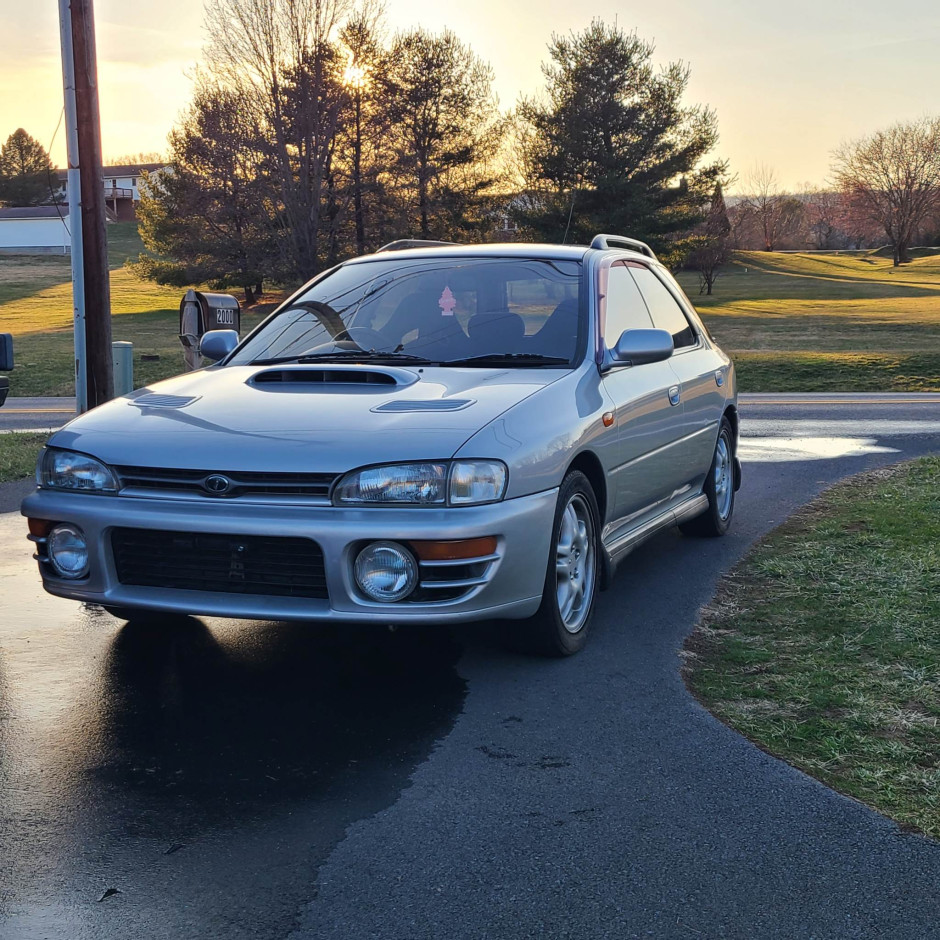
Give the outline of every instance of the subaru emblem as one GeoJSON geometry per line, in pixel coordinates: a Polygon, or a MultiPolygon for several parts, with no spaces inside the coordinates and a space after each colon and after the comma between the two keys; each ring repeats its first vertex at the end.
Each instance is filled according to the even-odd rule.
{"type": "Polygon", "coordinates": [[[232,481],[228,478],[220,474],[212,474],[205,479],[203,483],[204,489],[209,493],[213,495],[222,495],[229,491],[232,485],[232,481]]]}

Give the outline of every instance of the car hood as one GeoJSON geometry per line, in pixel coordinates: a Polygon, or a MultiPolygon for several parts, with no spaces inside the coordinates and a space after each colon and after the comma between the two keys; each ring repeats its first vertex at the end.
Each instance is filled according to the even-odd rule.
{"type": "Polygon", "coordinates": [[[470,437],[502,413],[564,375],[561,369],[408,368],[358,365],[291,366],[238,366],[216,367],[178,376],[119,398],[76,418],[52,437],[51,444],[88,453],[110,464],[207,470],[340,472],[371,463],[450,458],[470,437]]]}

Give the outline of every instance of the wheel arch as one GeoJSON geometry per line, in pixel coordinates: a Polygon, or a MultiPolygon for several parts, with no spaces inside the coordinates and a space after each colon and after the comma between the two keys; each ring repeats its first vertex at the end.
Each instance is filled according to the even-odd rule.
{"type": "Polygon", "coordinates": [[[729,402],[722,416],[727,418],[732,428],[733,438],[734,461],[733,465],[734,469],[734,488],[736,492],[740,489],[743,475],[740,458],[738,456],[739,434],[739,416],[736,404],[733,402],[729,402]]]}
{"type": "Polygon", "coordinates": [[[566,469],[565,476],[573,470],[578,470],[586,476],[592,487],[597,503],[600,524],[602,528],[606,520],[607,504],[608,504],[606,475],[599,459],[592,451],[582,451],[573,458],[566,469]]]}
{"type": "Polygon", "coordinates": [[[609,587],[614,573],[614,565],[602,542],[601,536],[606,520],[608,501],[607,480],[600,460],[592,451],[586,450],[576,455],[566,469],[565,476],[572,470],[579,470],[586,476],[593,489],[598,508],[599,521],[598,540],[598,558],[601,567],[599,587],[602,592],[609,587]]]}
{"type": "Polygon", "coordinates": [[[739,438],[739,416],[736,404],[730,401],[725,408],[722,417],[726,417],[731,425],[734,436],[735,446],[739,438]]]}

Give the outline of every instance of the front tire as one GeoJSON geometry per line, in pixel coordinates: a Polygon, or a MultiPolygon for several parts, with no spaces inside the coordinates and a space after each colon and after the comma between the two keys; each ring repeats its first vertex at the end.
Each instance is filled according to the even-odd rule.
{"type": "Polygon", "coordinates": [[[727,417],[723,417],[721,423],[713,459],[702,490],[708,499],[708,507],[700,516],[680,524],[679,528],[685,534],[709,537],[719,537],[725,535],[730,527],[733,515],[735,500],[735,442],[733,429],[727,417]]]}
{"type": "Polygon", "coordinates": [[[557,657],[571,655],[583,648],[587,641],[599,582],[600,566],[599,539],[599,517],[596,499],[590,483],[584,474],[576,470],[568,473],[560,487],[553,525],[551,543],[541,604],[535,615],[519,625],[524,647],[531,652],[557,657]]]}

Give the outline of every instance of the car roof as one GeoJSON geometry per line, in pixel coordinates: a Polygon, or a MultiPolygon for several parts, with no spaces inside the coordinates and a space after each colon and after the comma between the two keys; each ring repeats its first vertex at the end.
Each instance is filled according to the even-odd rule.
{"type": "Polygon", "coordinates": [[[399,260],[414,260],[431,257],[438,258],[459,258],[464,257],[487,258],[535,259],[581,261],[590,248],[586,246],[528,243],[491,243],[447,246],[433,245],[426,247],[380,252],[351,259],[345,264],[358,264],[376,261],[399,260]]]}

